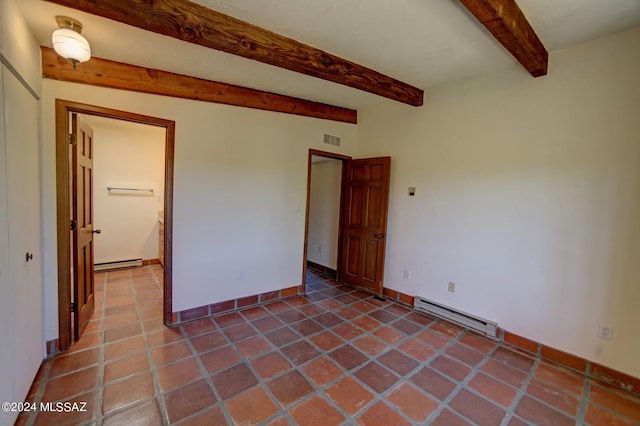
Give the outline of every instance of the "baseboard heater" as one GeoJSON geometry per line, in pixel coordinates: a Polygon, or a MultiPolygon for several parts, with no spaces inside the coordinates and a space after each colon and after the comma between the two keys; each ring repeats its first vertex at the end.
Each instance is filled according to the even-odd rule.
{"type": "Polygon", "coordinates": [[[466,328],[468,328],[495,339],[497,331],[497,323],[469,314],[427,299],[420,296],[415,296],[414,301],[414,307],[415,309],[458,324],[466,328]]]}
{"type": "Polygon", "coordinates": [[[140,267],[144,265],[141,257],[137,259],[124,260],[118,261],[110,262],[95,264],[94,267],[94,271],[106,271],[110,270],[126,268],[135,267],[140,267]]]}

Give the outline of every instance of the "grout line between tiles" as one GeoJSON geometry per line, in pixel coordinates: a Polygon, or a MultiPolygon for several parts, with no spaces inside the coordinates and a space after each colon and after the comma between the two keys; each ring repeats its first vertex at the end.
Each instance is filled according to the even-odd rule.
{"type": "MultiPolygon", "coordinates": [[[[197,364],[205,381],[206,381],[214,396],[216,403],[227,420],[228,424],[232,424],[232,419],[225,406],[216,388],[213,383],[212,378],[210,373],[208,373],[200,357],[201,354],[198,353],[193,344],[190,337],[188,337],[183,327],[180,324],[178,327],[180,330],[186,343],[190,349],[191,353],[197,364]]],[[[202,413],[211,408],[212,407],[206,407],[191,414],[183,418],[178,420],[178,422],[182,422],[201,414],[202,413]]],[[[194,381],[169,390],[168,389],[167,393],[179,388],[195,382],[194,381]]],[[[217,328],[214,332],[220,332],[217,328]]],[[[214,321],[214,326],[217,326],[214,321]]],[[[221,334],[226,338],[222,332],[221,334]]],[[[168,412],[167,414],[167,420],[168,418],[168,412]]],[[[208,351],[203,353],[208,353],[208,351]]]]}
{"type": "MultiPolygon", "coordinates": [[[[309,336],[302,336],[292,341],[280,346],[274,344],[269,339],[265,339],[272,347],[272,351],[264,352],[252,357],[247,358],[235,348],[242,360],[245,359],[251,372],[259,379],[263,389],[275,404],[279,411],[268,419],[265,419],[263,423],[276,418],[282,416],[293,425],[296,422],[291,418],[290,411],[310,399],[321,393],[320,390],[315,386],[313,381],[308,377],[302,368],[302,366],[309,363],[318,358],[317,356],[300,364],[296,364],[283,353],[282,349],[301,341],[307,341],[309,336]],[[311,393],[295,401],[289,407],[284,407],[268,386],[269,383],[290,373],[293,370],[297,371],[314,389],[311,393]],[[291,367],[272,376],[267,379],[262,379],[260,375],[255,369],[251,361],[271,352],[276,352],[289,362],[291,367]]],[[[282,326],[269,331],[270,332],[284,329],[288,329],[300,336],[301,335],[290,327],[290,323],[284,323],[282,326]]],[[[251,327],[260,335],[265,335],[255,326],[251,320],[247,320],[251,327]]],[[[295,311],[297,307],[283,301],[295,311]]],[[[270,316],[277,318],[277,314],[269,312],[270,316]]],[[[295,322],[305,321],[303,319],[295,322]]],[[[247,392],[251,389],[249,389],[242,392],[247,392]]],[[[334,407],[339,410],[341,407],[334,407]]],[[[307,343],[312,345],[312,341],[307,343]]],[[[319,350],[321,355],[323,350],[319,350]]],[[[334,401],[329,401],[330,405],[334,401]]]]}
{"type": "Polygon", "coordinates": [[[585,417],[591,389],[591,380],[585,377],[584,382],[583,391],[580,399],[579,404],[578,412],[576,418],[576,424],[585,424],[585,417]]]}
{"type": "MultiPolygon", "coordinates": [[[[470,332],[466,330],[454,336],[444,333],[442,328],[433,328],[444,321],[434,318],[425,324],[410,317],[414,312],[396,301],[373,302],[372,296],[365,296],[358,290],[345,287],[328,278],[307,279],[306,296],[300,295],[268,304],[247,307],[207,318],[214,325],[211,329],[189,337],[187,333],[186,323],[170,329],[178,329],[183,340],[187,345],[200,370],[201,377],[166,392],[174,391],[204,378],[212,392],[221,411],[227,422],[233,423],[231,415],[213,383],[213,376],[227,369],[244,363],[259,382],[226,400],[232,400],[258,388],[262,389],[278,409],[276,413],[265,419],[264,424],[282,417],[290,423],[295,424],[290,412],[318,395],[345,418],[344,424],[354,424],[374,406],[382,401],[394,412],[410,423],[417,424],[402,409],[389,401],[388,397],[405,384],[437,403],[436,409],[426,416],[425,423],[433,421],[447,409],[466,421],[474,422],[451,407],[450,403],[464,389],[483,400],[505,411],[506,415],[501,424],[506,425],[513,419],[533,424],[514,413],[523,397],[527,395],[539,403],[580,423],[584,421],[592,385],[590,380],[582,374],[584,385],[576,416],[572,416],[527,393],[527,388],[535,376],[541,361],[538,355],[533,357],[534,362],[526,376],[523,385],[517,388],[488,372],[482,372],[496,381],[516,391],[516,395],[506,409],[481,392],[468,385],[478,375],[482,368],[500,348],[510,349],[497,341],[488,352],[479,349],[472,340],[464,339],[470,332]],[[353,380],[373,395],[373,399],[352,416],[348,415],[326,391],[348,377],[353,380]],[[311,392],[284,408],[269,387],[269,383],[295,370],[312,386],[311,392]],[[410,380],[423,368],[428,368],[456,385],[443,401],[410,380]],[[377,392],[355,375],[372,361],[386,369],[398,379],[383,392],[377,392]],[[239,362],[212,373],[207,372],[201,356],[224,347],[230,347],[239,358],[239,362]],[[325,356],[339,369],[340,374],[320,387],[305,371],[305,367],[325,356]],[[256,370],[253,361],[270,353],[278,353],[292,366],[264,380],[256,370]],[[459,382],[430,364],[443,354],[471,368],[469,373],[459,382]],[[242,319],[241,323],[249,326],[254,334],[235,341],[224,331],[233,325],[223,327],[214,319],[234,313],[242,319]],[[348,345],[366,356],[364,362],[349,370],[327,355],[348,345]],[[418,363],[413,369],[405,374],[397,373],[393,367],[382,363],[381,358],[394,349],[418,363]],[[313,358],[296,364],[283,352],[290,346],[304,341],[318,352],[313,358]],[[214,332],[223,335],[225,345],[216,347],[198,354],[192,339],[214,332]],[[270,349],[255,355],[242,349],[250,355],[245,358],[238,344],[258,336],[268,342],[270,349]],[[482,354],[483,358],[473,366],[469,364],[455,354],[446,354],[448,349],[458,344],[482,354]],[[413,340],[436,350],[422,362],[400,347],[413,340]],[[310,338],[328,332],[340,338],[340,344],[325,351],[310,338]],[[365,337],[369,337],[385,344],[384,350],[373,355],[357,346],[356,342],[365,337]],[[425,330],[430,330],[447,339],[447,343],[439,348],[416,337],[425,330]],[[281,330],[291,330],[297,338],[284,344],[276,345],[268,338],[268,334],[281,330]],[[312,333],[297,332],[295,325],[311,319],[323,327],[312,333]],[[277,327],[262,332],[255,321],[272,317],[280,323],[277,327]],[[386,328],[400,334],[401,338],[391,343],[375,334],[386,328]],[[316,319],[327,313],[335,314],[341,321],[327,327],[316,319]],[[335,329],[347,323],[362,333],[354,336],[335,329]],[[285,312],[296,312],[304,315],[291,322],[280,319],[285,312]],[[244,312],[259,307],[265,311],[252,319],[244,312]],[[378,322],[372,329],[364,323],[356,324],[357,320],[369,318],[378,322]],[[368,302],[374,309],[366,310],[364,305],[354,308],[355,303],[368,302]],[[277,305],[286,309],[269,310],[268,305],[277,305]],[[323,310],[317,312],[314,308],[304,306],[316,306],[323,310]],[[412,332],[413,325],[419,327],[412,332]],[[403,321],[409,321],[411,327],[403,321]]],[[[141,277],[130,270],[126,273],[134,307],[145,345],[145,352],[153,380],[154,396],[165,425],[169,424],[167,411],[157,372],[160,368],[184,361],[185,357],[174,359],[160,366],[153,360],[153,349],[173,345],[179,341],[168,341],[150,347],[150,337],[168,329],[164,327],[156,328],[154,313],[146,310],[146,319],[142,319],[142,308],[151,309],[138,292],[137,283],[145,287],[140,294],[157,287],[158,277],[153,269],[150,277],[141,277]]],[[[104,344],[107,320],[106,313],[121,305],[107,306],[113,298],[121,296],[116,293],[110,297],[109,286],[123,281],[117,278],[111,282],[104,272],[100,298],[100,308],[96,310],[94,315],[100,313],[100,318],[92,318],[100,321],[98,332],[100,338],[97,387],[84,393],[96,392],[96,414],[94,418],[80,424],[99,423],[112,416],[148,402],[148,398],[112,411],[106,416],[102,415],[106,365],[131,355],[126,353],[107,362],[105,353],[107,345],[135,337],[130,336],[104,344]]],[[[43,373],[34,398],[38,401],[42,399],[51,374],[52,360],[43,365],[43,373]]],[[[180,424],[199,415],[213,407],[208,406],[179,420],[180,424]]],[[[94,367],[93,364],[60,374],[56,378],[94,367]]],[[[31,412],[25,424],[30,425],[35,423],[37,415],[31,412]]],[[[111,381],[106,387],[141,373],[111,381]]],[[[92,346],[72,353],[76,354],[96,348],[92,346]]],[[[622,415],[604,407],[610,414],[622,415]]],[[[116,308],[111,316],[121,315],[116,308]]],[[[109,329],[123,325],[115,323],[109,329]]],[[[503,360],[495,360],[508,366],[503,360]]]]}
{"type": "MultiPolygon", "coordinates": [[[[506,426],[509,419],[517,415],[515,411],[521,400],[526,394],[528,396],[527,389],[534,376],[538,366],[540,362],[540,358],[534,358],[534,363],[532,367],[528,373],[522,386],[520,387],[516,396],[510,405],[507,409],[508,416],[503,420],[502,425],[506,426]]],[[[518,417],[519,420],[523,420],[529,424],[533,424],[529,421],[518,417]]]]}
{"type": "MultiPolygon", "coordinates": [[[[135,287],[132,279],[132,289],[134,300],[134,306],[138,320],[142,329],[142,337],[145,343],[145,352],[147,357],[147,361],[149,365],[149,370],[151,374],[154,388],[154,398],[162,417],[163,425],[168,425],[168,415],[166,415],[166,408],[160,387],[157,373],[158,369],[152,355],[152,349],[149,343],[148,337],[148,333],[144,328],[141,312],[138,305],[138,301],[135,292],[135,287]]],[[[154,273],[154,280],[158,280],[154,273]]],[[[139,403],[143,403],[141,400],[139,403]]]]}
{"type": "MultiPolygon", "coordinates": [[[[326,390],[345,379],[349,377],[369,392],[370,387],[359,379],[355,374],[375,358],[380,356],[403,343],[417,331],[396,342],[392,347],[390,343],[385,342],[388,348],[374,357],[364,354],[369,362],[366,361],[350,370],[346,370],[343,366],[333,361],[343,372],[340,376],[322,386],[316,386],[316,390],[300,400],[296,401],[295,406],[303,404],[307,400],[319,395],[326,393],[326,390]]],[[[349,416],[341,407],[336,405],[332,398],[323,398],[331,400],[329,402],[337,408],[340,413],[348,419],[354,419],[362,415],[366,412],[368,407],[375,405],[379,401],[385,401],[383,394],[388,394],[407,380],[391,371],[391,373],[398,377],[398,381],[381,394],[373,390],[372,394],[374,398],[366,406],[361,408],[354,416],[349,416]]],[[[407,314],[403,314],[395,319],[386,323],[381,322],[379,326],[369,331],[365,330],[360,334],[350,339],[346,339],[342,336],[339,336],[344,343],[327,351],[323,350],[312,342],[309,342],[318,349],[320,354],[326,355],[340,348],[348,345],[357,350],[359,349],[353,345],[354,342],[367,335],[377,338],[373,333],[377,330],[391,326],[392,323],[398,321],[407,314]]],[[[349,324],[353,322],[358,318],[365,317],[368,313],[359,311],[359,315],[350,319],[343,319],[342,324],[337,324],[331,327],[326,327],[319,331],[303,337],[306,342],[310,337],[336,328],[345,323],[349,324]]],[[[311,383],[315,383],[305,372],[302,367],[317,360],[317,356],[295,367],[303,377],[311,383]]],[[[411,422],[413,421],[400,411],[396,411],[411,422]]],[[[354,301],[344,305],[347,307],[358,302],[354,301]]],[[[306,318],[311,318],[323,314],[319,314],[306,318]]],[[[368,312],[373,312],[378,309],[374,309],[368,312]]],[[[395,405],[390,407],[395,410],[395,405]]],[[[352,293],[347,291],[345,294],[352,293]]],[[[382,305],[380,309],[385,308],[382,305]]],[[[296,322],[304,321],[304,319],[296,322]]]]}
{"type": "MultiPolygon", "coordinates": [[[[108,285],[107,274],[104,274],[102,286],[103,290],[101,300],[101,305],[99,313],[100,317],[99,318],[100,324],[99,331],[100,339],[98,361],[99,365],[98,376],[98,388],[96,398],[96,419],[100,425],[102,423],[103,413],[104,380],[105,366],[105,346],[104,342],[105,322],[105,315],[108,285]]],[[[94,276],[94,287],[95,285],[95,274],[94,276]]],[[[94,316],[96,313],[94,310],[94,316]]]]}

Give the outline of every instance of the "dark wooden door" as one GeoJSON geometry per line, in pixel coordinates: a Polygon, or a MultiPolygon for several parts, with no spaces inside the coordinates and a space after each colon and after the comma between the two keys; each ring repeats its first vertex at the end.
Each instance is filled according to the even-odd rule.
{"type": "Polygon", "coordinates": [[[93,314],[95,302],[94,297],[94,272],[93,268],[94,256],[93,231],[93,195],[92,191],[93,179],[92,161],[93,157],[93,130],[76,114],[72,114],[72,143],[71,147],[72,163],[72,217],[73,247],[72,251],[73,263],[73,300],[75,304],[74,325],[74,339],[78,340],[93,314]]]}
{"type": "Polygon", "coordinates": [[[344,229],[342,237],[342,248],[341,279],[343,283],[360,288],[378,295],[382,295],[383,289],[383,280],[390,173],[390,157],[349,160],[345,181],[345,200],[343,216],[344,229]]]}

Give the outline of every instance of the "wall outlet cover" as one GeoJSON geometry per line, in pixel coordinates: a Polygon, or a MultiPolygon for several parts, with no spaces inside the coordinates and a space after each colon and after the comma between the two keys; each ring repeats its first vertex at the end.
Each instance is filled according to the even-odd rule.
{"type": "Polygon", "coordinates": [[[599,325],[598,332],[598,337],[609,340],[612,340],[612,329],[613,327],[609,324],[604,323],[600,323],[599,325]]]}

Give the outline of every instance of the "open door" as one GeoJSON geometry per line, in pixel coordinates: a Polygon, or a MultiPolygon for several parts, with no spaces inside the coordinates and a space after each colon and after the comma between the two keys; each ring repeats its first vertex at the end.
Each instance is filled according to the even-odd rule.
{"type": "MultiPolygon", "coordinates": [[[[85,144],[87,132],[82,136],[80,128],[87,129],[72,118],[74,114],[91,115],[162,127],[166,130],[165,141],[164,246],[163,290],[164,304],[163,320],[166,326],[172,324],[172,276],[173,196],[173,172],[175,136],[175,121],[60,99],[55,99],[56,133],[56,189],[57,217],[56,221],[58,282],[58,327],[59,331],[58,346],[63,351],[70,348],[73,340],[78,337],[91,316],[95,304],[93,275],[91,271],[93,263],[89,258],[93,256],[93,228],[91,185],[85,186],[82,192],[79,182],[94,179],[90,174],[93,149],[90,141],[88,150],[85,144]],[[71,219],[78,221],[79,212],[72,214],[73,206],[81,206],[88,214],[88,226],[77,225],[77,231],[69,232],[71,219]],[[69,136],[74,132],[78,151],[78,164],[74,166],[69,143],[69,136]],[[72,301],[78,304],[76,313],[72,315],[71,311],[72,301]],[[83,286],[77,286],[79,275],[84,279],[83,286]],[[89,178],[83,169],[89,163],[89,178]],[[73,183],[72,175],[76,175],[77,182],[73,183]],[[83,170],[79,174],[76,169],[83,170]],[[84,306],[79,306],[84,301],[84,306]]],[[[87,135],[91,140],[91,129],[87,135]]]]}
{"type": "Polygon", "coordinates": [[[87,325],[93,313],[95,304],[94,293],[94,273],[93,269],[94,255],[93,234],[100,231],[93,231],[93,195],[92,191],[93,179],[93,131],[77,114],[73,113],[72,118],[71,146],[72,168],[72,222],[73,244],[72,248],[73,284],[74,338],[77,342],[87,325]]]}
{"type": "Polygon", "coordinates": [[[343,283],[359,288],[377,295],[382,295],[383,285],[384,263],[390,175],[390,157],[349,160],[345,180],[344,226],[342,241],[341,279],[343,283]]]}

